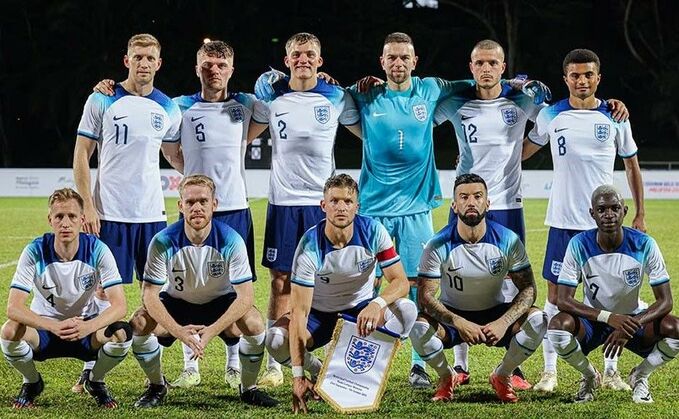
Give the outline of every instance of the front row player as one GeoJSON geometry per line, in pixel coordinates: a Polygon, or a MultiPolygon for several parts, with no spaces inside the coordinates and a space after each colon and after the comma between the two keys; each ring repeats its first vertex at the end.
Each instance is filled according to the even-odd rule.
{"type": "Polygon", "coordinates": [[[358,215],[358,185],[349,175],[341,174],[329,178],[325,183],[321,207],[327,217],[304,234],[296,250],[293,262],[291,282],[291,312],[277,321],[267,334],[267,349],[280,364],[292,366],[293,382],[293,412],[307,411],[305,399],[321,369],[321,362],[310,352],[330,342],[339,312],[357,317],[357,328],[360,336],[367,336],[380,325],[406,338],[418,314],[415,304],[407,299],[409,284],[398,255],[386,230],[378,221],[358,215]],[[373,298],[373,288],[377,263],[388,282],[380,297],[373,298]],[[305,371],[310,372],[311,380],[306,378],[305,371]]]}
{"type": "Polygon", "coordinates": [[[590,214],[598,227],[578,234],[570,240],[558,279],[557,301],[560,312],[549,323],[548,338],[559,355],[583,375],[575,399],[576,403],[594,400],[594,390],[600,385],[601,377],[585,356],[599,346],[603,344],[605,356],[618,355],[624,346],[645,359],[630,372],[628,379],[634,403],[652,403],[648,380],[653,371],[676,357],[679,352],[679,318],[669,314],[673,305],[669,278],[661,252],[653,239],[640,231],[621,226],[628,209],[619,191],[610,185],[601,185],[592,193],[590,214]],[[648,276],[656,300],[646,311],[639,306],[639,293],[644,273],[648,276]],[[574,297],[577,286],[581,281],[584,289],[584,302],[578,302],[574,297]]]}
{"type": "Polygon", "coordinates": [[[7,360],[23,377],[23,385],[13,404],[14,408],[32,407],[36,398],[44,390],[44,382],[33,362],[60,357],[72,357],[85,361],[96,361],[84,382],[84,387],[95,399],[99,405],[108,408],[117,408],[117,403],[110,394],[104,382],[104,376],[124,359],[131,345],[131,335],[127,323],[120,322],[127,310],[121,279],[113,255],[107,246],[93,235],[81,233],[84,221],[84,205],[82,197],[72,189],[66,188],[55,191],[49,198],[48,221],[53,231],[35,239],[23,251],[10,286],[7,311],[9,319],[4,323],[1,333],[2,352],[7,360]],[[101,285],[111,305],[99,313],[94,299],[95,291],[101,285]],[[29,310],[25,303],[32,289],[36,291],[29,310]]]}
{"type": "Polygon", "coordinates": [[[519,401],[511,381],[512,371],[528,358],[540,345],[547,329],[547,320],[543,312],[533,306],[536,296],[536,287],[531,267],[522,242],[514,232],[496,222],[485,219],[489,205],[485,181],[476,174],[462,174],[455,180],[453,208],[458,217],[432,238],[426,245],[419,266],[419,290],[421,313],[410,334],[412,345],[419,354],[439,375],[440,380],[432,401],[451,401],[455,387],[461,383],[461,377],[449,365],[442,350],[462,343],[504,347],[508,350],[501,363],[490,375],[490,383],[499,399],[506,402],[519,401]],[[506,304],[502,289],[507,274],[519,291],[512,302],[506,304]],[[440,298],[435,297],[440,289],[440,298]]]}
{"type": "Polygon", "coordinates": [[[234,344],[240,337],[241,385],[240,399],[247,404],[266,407],[276,406],[279,402],[260,391],[255,385],[264,352],[265,327],[260,314],[253,304],[254,291],[245,243],[237,232],[225,224],[211,220],[217,205],[214,182],[205,175],[192,175],[184,178],[179,187],[180,199],[178,204],[184,218],[158,233],[150,244],[142,289],[143,307],[136,311],[131,322],[134,334],[132,347],[135,356],[151,384],[134,405],[137,407],[153,407],[161,404],[167,392],[166,385],[161,369],[161,353],[159,345],[170,346],[177,338],[191,348],[196,357],[202,358],[206,347],[212,338],[218,336],[228,344],[234,344]]]}

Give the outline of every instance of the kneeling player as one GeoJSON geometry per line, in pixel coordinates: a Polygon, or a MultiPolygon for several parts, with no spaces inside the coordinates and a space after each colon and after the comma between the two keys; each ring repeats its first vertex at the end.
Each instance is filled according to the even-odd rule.
{"type": "Polygon", "coordinates": [[[32,407],[35,399],[44,389],[43,379],[36,369],[34,362],[58,357],[73,357],[85,361],[97,360],[84,382],[84,387],[95,399],[99,405],[108,408],[117,408],[117,403],[110,394],[104,382],[104,375],[123,360],[131,344],[131,334],[127,323],[120,322],[127,310],[121,277],[112,254],[107,246],[93,235],[81,233],[84,218],[82,197],[76,192],[67,188],[55,191],[50,197],[48,221],[54,231],[37,238],[24,249],[10,287],[7,312],[9,318],[2,327],[1,336],[2,352],[9,363],[21,373],[24,382],[13,404],[15,408],[32,407]],[[95,290],[101,285],[111,305],[99,314],[94,300],[95,290]],[[34,288],[35,292],[30,309],[25,304],[27,297],[34,288]]]}
{"type": "Polygon", "coordinates": [[[558,354],[567,362],[583,374],[575,402],[586,402],[594,399],[594,391],[600,384],[601,377],[585,356],[602,344],[605,356],[617,355],[626,347],[645,359],[629,374],[628,381],[633,391],[633,401],[637,403],[653,403],[649,388],[648,377],[655,369],[675,358],[679,352],[679,319],[669,314],[673,306],[669,278],[662,255],[655,241],[640,231],[621,226],[628,209],[620,193],[612,185],[602,185],[592,193],[590,214],[598,227],[575,235],[569,243],[558,280],[557,299],[560,312],[549,323],[548,337],[558,354]],[[648,275],[656,301],[645,311],[639,304],[639,293],[644,272],[648,275]],[[573,299],[580,280],[584,288],[584,302],[573,299]]]}
{"type": "Polygon", "coordinates": [[[485,181],[476,174],[463,174],[455,180],[453,208],[458,218],[434,236],[426,245],[419,267],[419,291],[421,308],[424,312],[414,325],[410,336],[414,348],[420,355],[441,377],[433,401],[452,401],[454,388],[460,384],[461,378],[447,363],[443,350],[464,343],[506,347],[507,351],[501,363],[490,375],[490,382],[500,400],[515,403],[518,399],[511,382],[511,372],[530,356],[541,343],[547,328],[546,318],[543,312],[532,306],[536,297],[536,287],[532,271],[523,244],[515,233],[499,224],[485,219],[489,204],[485,181]],[[508,274],[519,291],[511,303],[505,303],[502,291],[504,279],[508,274]],[[440,298],[435,297],[440,288],[440,298]]]}
{"type": "Polygon", "coordinates": [[[185,217],[158,233],[153,239],[149,248],[142,289],[144,307],[136,311],[131,322],[134,333],[133,352],[151,383],[135,404],[136,407],[152,407],[161,404],[167,392],[165,380],[162,376],[159,344],[170,346],[176,338],[190,347],[197,358],[202,358],[205,348],[213,337],[218,336],[228,344],[234,344],[240,337],[241,379],[241,400],[248,404],[267,407],[274,407],[278,402],[259,390],[255,385],[263,355],[265,330],[261,315],[253,305],[254,292],[246,248],[243,240],[236,231],[222,223],[212,221],[212,215],[217,205],[214,183],[208,176],[193,175],[185,178],[180,185],[179,209],[185,217]]]}
{"type": "Polygon", "coordinates": [[[293,411],[307,411],[305,398],[321,368],[321,361],[310,352],[330,342],[339,312],[357,317],[357,330],[364,337],[381,325],[404,337],[408,335],[416,318],[417,310],[414,303],[404,298],[408,293],[409,285],[399,257],[385,228],[377,221],[356,214],[358,209],[358,186],[352,178],[344,173],[330,178],[325,183],[321,207],[327,218],[304,233],[295,253],[292,270],[291,313],[281,318],[269,331],[267,338],[267,348],[280,364],[292,366],[293,380],[293,411]],[[373,298],[373,288],[376,266],[378,262],[388,283],[380,297],[373,298]],[[311,374],[311,381],[305,377],[305,370],[311,374]]]}

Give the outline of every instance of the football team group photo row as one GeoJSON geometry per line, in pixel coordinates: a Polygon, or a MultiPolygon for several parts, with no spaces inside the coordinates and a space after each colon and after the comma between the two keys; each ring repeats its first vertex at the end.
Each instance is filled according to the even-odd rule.
{"type": "Polygon", "coordinates": [[[411,36],[401,32],[387,34],[378,55],[383,74],[358,76],[355,84],[343,88],[325,71],[320,39],[303,31],[288,38],[279,70],[272,69],[258,77],[253,94],[229,91],[236,55],[229,43],[208,39],[197,48],[194,68],[197,92],[171,98],[153,86],[162,63],[160,42],[151,34],[132,35],[123,58],[127,79],[99,81],[85,102],[73,148],[74,187],[55,190],[47,201],[49,231],[25,245],[11,282],[0,345],[19,389],[11,405],[16,409],[38,407],[46,384],[36,363],[66,356],[83,362],[72,391],[89,394],[101,408],[160,406],[173,395],[171,389],[197,386],[209,342],[222,340],[225,358],[224,385],[236,390],[242,404],[307,414],[310,400],[322,397],[340,412],[376,410],[386,387],[400,384],[426,393],[433,403],[455,403],[457,390],[470,382],[469,346],[497,347],[502,358],[484,379],[500,403],[521,403],[521,392],[555,393],[558,358],[579,373],[581,381],[561,384],[573,390],[575,403],[594,401],[600,387],[629,393],[633,403],[653,403],[648,377],[679,354],[679,319],[671,314],[673,306],[669,275],[659,246],[646,232],[643,182],[627,108],[621,100],[596,97],[603,65],[594,50],[577,48],[567,53],[561,65],[568,97],[556,100],[543,82],[506,74],[505,53],[500,43],[486,38],[470,46],[467,81],[414,76],[419,59],[411,36]],[[545,219],[548,230],[543,267],[535,268],[527,255],[521,163],[549,144],[553,165],[553,179],[545,219]],[[272,151],[265,225],[254,225],[246,187],[245,148],[269,129],[272,151]],[[434,155],[433,128],[450,121],[458,147],[452,202],[444,202],[434,155]],[[147,381],[136,401],[115,399],[106,376],[130,354],[139,363],[139,382],[147,381]],[[335,137],[340,124],[363,143],[359,179],[335,170],[335,137]],[[168,220],[160,175],[160,155],[183,177],[179,189],[179,220],[168,220]],[[162,350],[179,340],[184,371],[170,382],[163,373],[162,350]],[[401,344],[411,351],[407,384],[388,378],[394,354],[401,344]],[[534,384],[525,376],[521,366],[541,347],[545,367],[534,384]],[[622,159],[632,203],[612,184],[616,157],[622,159]],[[617,364],[624,347],[641,358],[629,374],[620,374],[617,364]],[[449,204],[447,226],[435,232],[431,211],[449,204]],[[267,281],[268,307],[256,306],[256,281],[267,281]],[[374,394],[362,409],[342,405],[358,395],[374,394]],[[330,393],[323,388],[343,368],[348,377],[330,393]],[[645,275],[652,290],[653,302],[639,298],[645,275]],[[592,364],[587,356],[601,346],[605,364],[592,364]],[[290,398],[280,402],[271,387],[289,388],[290,398]],[[377,351],[378,339],[390,339],[393,351],[377,351]],[[255,230],[263,234],[263,252],[255,253],[255,230]],[[126,287],[135,287],[141,301],[126,299],[126,287]],[[92,177],[90,161],[95,154],[98,165],[92,177]]]}

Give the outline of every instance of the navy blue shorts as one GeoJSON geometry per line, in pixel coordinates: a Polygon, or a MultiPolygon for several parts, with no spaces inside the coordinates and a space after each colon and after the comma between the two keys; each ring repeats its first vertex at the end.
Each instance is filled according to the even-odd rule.
{"type": "MultiPolygon", "coordinates": [[[[484,325],[498,319],[507,312],[512,303],[503,303],[488,309],[476,311],[467,311],[459,310],[446,306],[447,309],[469,321],[480,325],[484,325]]],[[[440,323],[446,332],[446,338],[443,340],[444,348],[448,349],[458,345],[464,342],[458,332],[453,326],[442,323],[440,323]]],[[[509,326],[505,334],[494,346],[507,348],[513,335],[511,330],[513,326],[509,326]]]]}
{"type": "Polygon", "coordinates": [[[358,303],[355,307],[339,312],[324,312],[316,310],[312,308],[309,314],[307,324],[307,329],[310,333],[313,339],[313,346],[308,350],[312,351],[317,348],[325,346],[331,340],[338,319],[339,314],[345,314],[355,317],[373,300],[369,299],[358,303]]]}
{"type": "MultiPolygon", "coordinates": [[[[580,343],[582,351],[586,355],[603,344],[611,333],[615,330],[612,327],[605,323],[590,320],[582,317],[578,317],[585,332],[583,339],[580,343]]],[[[627,343],[624,347],[645,359],[653,349],[655,341],[647,345],[643,345],[643,337],[644,329],[642,326],[627,343]]],[[[656,332],[657,337],[660,334],[656,332]]],[[[658,326],[657,322],[654,326],[658,326]]]]}
{"type": "MultiPolygon", "coordinates": [[[[162,303],[172,318],[180,325],[203,325],[208,326],[212,324],[224,314],[237,297],[236,293],[227,294],[220,296],[209,302],[204,304],[194,304],[171,296],[165,292],[160,292],[160,298],[162,303]]],[[[163,346],[168,347],[177,339],[172,336],[163,336],[158,338],[158,342],[163,346]]],[[[229,346],[233,345],[239,342],[239,337],[225,338],[223,334],[219,334],[220,338],[229,346]]]]}
{"type": "Polygon", "coordinates": [[[46,330],[37,330],[39,337],[39,348],[33,352],[33,359],[36,361],[42,361],[55,358],[76,358],[85,362],[96,360],[98,355],[98,349],[92,348],[91,341],[92,335],[89,335],[77,341],[67,341],[63,340],[56,335],[46,330]]]}
{"type": "MultiPolygon", "coordinates": [[[[523,208],[515,208],[517,209],[497,210],[489,210],[486,216],[487,219],[498,223],[511,230],[519,236],[521,242],[525,244],[525,223],[524,219],[523,208]]],[[[449,215],[448,224],[451,224],[457,220],[457,216],[454,212],[451,207],[449,211],[449,215]]]]}
{"type": "Polygon", "coordinates": [[[159,232],[166,227],[166,222],[136,223],[127,223],[101,220],[100,238],[110,249],[116,261],[117,266],[122,278],[123,283],[128,284],[133,282],[133,270],[136,270],[136,274],[138,279],[142,278],[147,257],[148,247],[153,237],[159,232]]]}
{"type": "Polygon", "coordinates": [[[278,206],[269,203],[267,209],[266,223],[263,250],[262,265],[268,268],[277,270],[281,272],[291,272],[294,254],[299,241],[305,232],[325,218],[325,213],[321,210],[320,205],[312,206],[278,206]]]}
{"type": "Polygon", "coordinates": [[[568,244],[571,238],[583,230],[569,230],[550,227],[549,230],[542,275],[547,280],[555,284],[556,285],[568,244]]]}
{"type": "MultiPolygon", "coordinates": [[[[218,211],[213,213],[213,219],[226,224],[237,232],[245,242],[250,267],[253,277],[253,282],[257,280],[255,267],[254,238],[254,234],[253,223],[250,208],[226,211],[218,211]]],[[[182,220],[184,218],[182,213],[180,211],[178,220],[182,220]]]]}

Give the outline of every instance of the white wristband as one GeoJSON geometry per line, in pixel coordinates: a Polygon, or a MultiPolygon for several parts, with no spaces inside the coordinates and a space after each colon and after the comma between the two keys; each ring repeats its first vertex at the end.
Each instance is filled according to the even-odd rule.
{"type": "Polygon", "coordinates": [[[608,320],[612,313],[610,311],[602,310],[601,310],[597,317],[597,321],[603,323],[608,323],[608,320]]]}
{"type": "Polygon", "coordinates": [[[303,366],[292,366],[292,374],[293,378],[305,377],[304,368],[303,366]]]}
{"type": "Polygon", "coordinates": [[[378,297],[371,301],[377,303],[380,307],[382,309],[386,307],[387,305],[386,301],[381,297],[378,297]]]}

